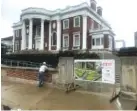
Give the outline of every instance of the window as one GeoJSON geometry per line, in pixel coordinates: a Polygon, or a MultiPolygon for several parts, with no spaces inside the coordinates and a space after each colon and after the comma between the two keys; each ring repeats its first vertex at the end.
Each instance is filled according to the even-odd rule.
{"type": "Polygon", "coordinates": [[[68,29],[69,27],[69,19],[65,19],[67,20],[63,20],[63,29],[68,29]]]}
{"type": "Polygon", "coordinates": [[[16,30],[15,32],[15,36],[18,37],[19,37],[19,30],[16,30]]]}
{"type": "Polygon", "coordinates": [[[68,34],[64,34],[63,37],[63,47],[66,47],[64,48],[69,47],[69,35],[68,34]]]}
{"type": "Polygon", "coordinates": [[[92,44],[94,47],[95,43],[95,39],[92,39],[92,44]]]}
{"type": "Polygon", "coordinates": [[[104,43],[104,38],[102,36],[101,41],[101,45],[105,44],[104,43]]]}
{"type": "Polygon", "coordinates": [[[57,37],[56,32],[53,32],[52,38],[51,41],[52,46],[55,46],[57,43],[57,37]]]}
{"type": "Polygon", "coordinates": [[[78,33],[79,34],[74,34],[73,37],[73,46],[75,47],[76,46],[80,46],[80,34],[78,33]]]}
{"type": "Polygon", "coordinates": [[[96,46],[102,45],[100,43],[100,38],[96,38],[96,46]]]}
{"type": "Polygon", "coordinates": [[[74,17],[74,27],[80,27],[80,16],[76,16],[78,17],[74,17]]]}
{"type": "Polygon", "coordinates": [[[103,37],[99,37],[101,38],[93,38],[92,41],[92,45],[95,46],[99,46],[104,44],[104,40],[103,37]]]}
{"type": "Polygon", "coordinates": [[[41,27],[40,26],[36,26],[36,36],[40,36],[41,31],[41,27]]]}

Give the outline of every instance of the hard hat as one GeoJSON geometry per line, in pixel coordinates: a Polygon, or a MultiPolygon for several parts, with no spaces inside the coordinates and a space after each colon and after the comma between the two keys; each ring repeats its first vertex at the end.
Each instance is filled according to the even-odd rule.
{"type": "Polygon", "coordinates": [[[46,62],[43,62],[43,65],[46,65],[46,62]]]}

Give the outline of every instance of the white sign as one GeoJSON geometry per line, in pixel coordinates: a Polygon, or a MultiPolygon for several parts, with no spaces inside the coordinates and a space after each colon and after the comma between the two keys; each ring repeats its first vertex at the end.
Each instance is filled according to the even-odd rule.
{"type": "Polygon", "coordinates": [[[115,82],[115,61],[113,60],[103,60],[102,63],[102,82],[109,83],[110,83],[114,84],[115,82]]]}

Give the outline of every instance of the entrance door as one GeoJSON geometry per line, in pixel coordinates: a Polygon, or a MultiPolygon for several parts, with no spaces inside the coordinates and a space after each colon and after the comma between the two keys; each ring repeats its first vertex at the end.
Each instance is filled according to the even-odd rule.
{"type": "Polygon", "coordinates": [[[36,42],[36,49],[40,49],[40,40],[36,40],[35,44],[36,42]]]}

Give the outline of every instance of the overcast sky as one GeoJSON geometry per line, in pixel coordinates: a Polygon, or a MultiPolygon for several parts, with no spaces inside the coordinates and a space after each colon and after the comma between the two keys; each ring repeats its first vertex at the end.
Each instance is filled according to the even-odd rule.
{"type": "MultiPolygon", "coordinates": [[[[109,23],[113,29],[116,35],[115,39],[124,39],[126,42],[126,46],[134,46],[134,32],[137,31],[137,8],[136,3],[137,5],[137,0],[95,0],[99,3],[97,4],[103,7],[103,16],[109,23]]],[[[37,7],[44,8],[52,10],[59,8],[64,8],[67,6],[75,5],[79,4],[83,2],[88,2],[88,4],[90,0],[2,0],[1,6],[2,14],[1,22],[2,24],[2,30],[1,37],[4,37],[12,35],[12,29],[11,27],[14,22],[18,22],[20,17],[19,18],[22,9],[29,7],[37,7]]],[[[121,44],[117,45],[119,47],[120,45],[121,44]]]]}

